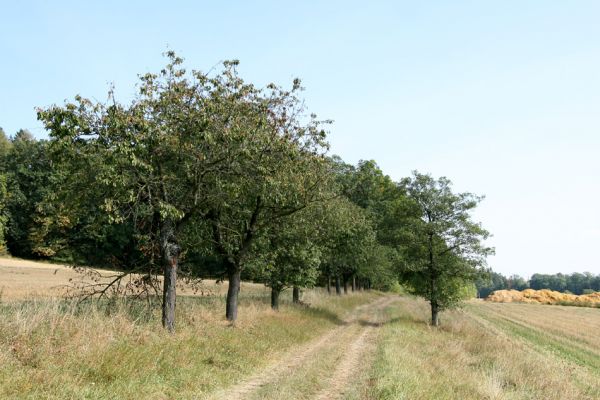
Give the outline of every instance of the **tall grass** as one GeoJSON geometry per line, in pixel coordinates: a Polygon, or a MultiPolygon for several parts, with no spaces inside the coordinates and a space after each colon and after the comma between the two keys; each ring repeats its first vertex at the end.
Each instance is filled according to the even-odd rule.
{"type": "Polygon", "coordinates": [[[240,298],[240,317],[234,328],[224,320],[224,297],[179,297],[177,312],[177,332],[171,336],[160,328],[160,310],[145,303],[123,300],[79,305],[73,301],[59,300],[30,300],[0,304],[0,398],[89,399],[131,399],[204,398],[215,389],[229,385],[269,362],[271,358],[297,344],[308,340],[335,326],[351,308],[371,300],[375,294],[355,294],[342,297],[328,296],[319,291],[307,292],[305,298],[312,307],[292,306],[286,296],[280,312],[271,312],[266,291],[250,292],[240,298]]]}

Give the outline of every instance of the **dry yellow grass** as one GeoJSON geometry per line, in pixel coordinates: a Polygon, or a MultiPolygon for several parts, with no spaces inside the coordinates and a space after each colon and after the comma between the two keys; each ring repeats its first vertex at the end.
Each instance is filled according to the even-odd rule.
{"type": "MultiPolygon", "coordinates": [[[[90,279],[70,266],[32,261],[13,258],[0,257],[0,295],[3,300],[16,300],[63,297],[67,292],[67,287],[75,281],[93,283],[90,279]]],[[[220,296],[225,294],[227,290],[227,283],[218,283],[214,280],[204,280],[193,287],[182,283],[178,285],[178,295],[213,295],[220,296]]],[[[265,285],[243,282],[242,289],[246,294],[253,293],[259,296],[267,295],[268,289],[263,286],[265,285]]],[[[99,274],[101,280],[108,282],[115,272],[106,270],[88,268],[99,274]]]]}
{"type": "Polygon", "coordinates": [[[480,302],[477,307],[470,309],[480,316],[495,323],[517,331],[527,330],[529,336],[542,341],[556,342],[561,346],[598,359],[598,367],[600,367],[600,335],[596,334],[600,331],[600,311],[590,308],[516,303],[502,304],[487,302],[480,302]]]}
{"type": "Polygon", "coordinates": [[[600,305],[600,292],[582,295],[575,295],[544,289],[540,290],[526,289],[522,291],[512,290],[501,290],[495,291],[486,298],[487,301],[505,303],[517,302],[528,303],[551,304],[561,304],[586,305],[594,306],[595,305],[600,305]]]}
{"type": "Polygon", "coordinates": [[[358,293],[345,296],[329,296],[322,290],[306,291],[304,298],[311,308],[290,306],[290,293],[285,293],[279,314],[269,309],[269,290],[261,285],[244,283],[240,299],[240,316],[234,329],[224,319],[224,295],[227,284],[203,283],[208,296],[183,296],[178,300],[176,333],[170,336],[160,328],[160,309],[146,307],[144,302],[125,300],[78,305],[74,302],[58,299],[56,287],[79,275],[67,267],[0,259],[0,276],[5,295],[0,304],[0,399],[42,398],[47,399],[206,399],[269,368],[273,363],[299,359],[296,366],[258,386],[249,398],[287,398],[312,399],[319,393],[327,398],[364,399],[473,399],[563,399],[591,400],[600,398],[600,315],[598,309],[549,305],[473,301],[462,310],[443,313],[441,329],[431,328],[427,323],[429,311],[427,302],[409,297],[378,299],[378,293],[358,293]],[[307,357],[297,351],[305,346],[316,351],[307,357]],[[330,379],[342,380],[344,385],[335,386],[330,379]],[[376,300],[377,307],[363,305],[376,300]],[[319,347],[310,348],[309,343],[320,343],[319,347]]]}
{"type": "Polygon", "coordinates": [[[518,399],[590,400],[600,398],[600,357],[597,350],[593,351],[598,330],[585,328],[581,323],[584,318],[590,319],[589,326],[600,324],[600,313],[594,309],[569,308],[574,311],[588,311],[587,315],[565,320],[556,328],[563,333],[550,337],[536,334],[542,332],[524,322],[521,329],[505,322],[503,318],[489,317],[490,306],[514,318],[526,319],[537,313],[536,323],[553,319],[557,314],[547,314],[564,307],[520,304],[500,304],[473,302],[466,309],[443,313],[441,330],[427,326],[428,306],[424,301],[405,297],[399,300],[399,305],[389,309],[391,322],[383,327],[374,365],[369,377],[369,389],[361,395],[352,398],[383,399],[456,399],[464,400],[495,399],[499,400],[518,399]],[[565,339],[578,325],[589,340],[587,347],[569,338],[565,339]]]}
{"type": "Polygon", "coordinates": [[[224,296],[185,296],[178,299],[176,334],[170,335],[160,328],[160,309],[146,307],[144,302],[128,300],[77,305],[71,301],[56,299],[30,299],[23,301],[0,302],[0,399],[42,398],[51,399],[200,399],[209,397],[216,389],[226,387],[255,372],[294,347],[339,326],[346,313],[360,305],[375,300],[378,295],[374,293],[361,293],[340,297],[327,295],[321,291],[308,291],[305,295],[312,308],[290,306],[291,294],[286,292],[279,313],[270,309],[268,292],[261,288],[263,295],[241,289],[239,318],[234,329],[224,318],[224,296]]]}

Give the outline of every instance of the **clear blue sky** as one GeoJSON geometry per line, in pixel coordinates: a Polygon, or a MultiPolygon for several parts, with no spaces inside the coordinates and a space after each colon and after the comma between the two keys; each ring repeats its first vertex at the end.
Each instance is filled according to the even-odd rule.
{"type": "Polygon", "coordinates": [[[163,64],[162,52],[171,48],[186,59],[187,66],[205,71],[224,59],[241,59],[241,75],[259,85],[273,81],[284,85],[297,76],[303,79],[308,107],[321,117],[335,119],[330,138],[333,152],[354,163],[360,159],[375,159],[386,173],[398,180],[414,169],[451,178],[458,189],[488,196],[475,215],[495,236],[489,241],[498,251],[489,264],[502,273],[528,276],[535,272],[600,271],[600,100],[600,1],[400,1],[378,2],[327,1],[199,2],[108,1],[90,2],[2,1],[0,9],[0,124],[9,135],[25,127],[41,138],[46,135],[35,117],[34,107],[61,103],[77,94],[104,101],[109,83],[113,82],[122,101],[132,96],[137,73],[157,71],[163,64]]]}

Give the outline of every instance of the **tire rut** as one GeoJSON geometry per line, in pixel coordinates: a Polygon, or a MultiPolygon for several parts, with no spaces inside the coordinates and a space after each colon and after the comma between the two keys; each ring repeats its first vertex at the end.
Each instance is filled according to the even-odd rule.
{"type": "MultiPolygon", "coordinates": [[[[364,354],[363,349],[377,323],[363,321],[360,317],[366,313],[373,314],[374,311],[382,309],[395,299],[390,296],[386,296],[375,301],[358,307],[351,312],[342,325],[304,345],[287,352],[281,359],[255,375],[227,389],[216,394],[212,399],[245,399],[251,397],[253,393],[266,385],[276,381],[279,377],[291,375],[295,369],[301,366],[316,354],[331,343],[349,335],[355,335],[356,339],[348,338],[351,343],[349,351],[345,352],[334,372],[332,379],[337,379],[341,382],[346,381],[353,371],[357,369],[360,359],[360,355],[364,354]],[[356,325],[360,323],[365,325],[355,334],[356,325]]],[[[327,387],[325,396],[333,389],[342,385],[332,384],[327,387]]],[[[327,399],[336,397],[323,397],[320,393],[318,399],[327,399]]]]}
{"type": "MultiPolygon", "coordinates": [[[[325,388],[315,395],[314,400],[327,400],[341,398],[344,394],[344,388],[348,388],[351,379],[357,375],[360,370],[365,367],[361,363],[362,357],[375,348],[375,336],[376,332],[375,328],[384,323],[382,316],[376,314],[376,321],[369,321],[370,318],[361,321],[364,326],[356,338],[347,349],[341,358],[339,363],[330,378],[325,388]]],[[[386,297],[384,301],[377,305],[375,311],[380,314],[383,309],[394,301],[394,297],[386,297]]],[[[372,314],[367,317],[373,317],[372,314]]]]}

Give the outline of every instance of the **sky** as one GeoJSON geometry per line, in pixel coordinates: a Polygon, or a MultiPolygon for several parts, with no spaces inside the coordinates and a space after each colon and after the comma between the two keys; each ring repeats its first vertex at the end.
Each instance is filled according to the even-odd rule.
{"type": "Polygon", "coordinates": [[[63,103],[77,94],[103,102],[112,83],[118,98],[126,103],[134,94],[138,74],[159,71],[166,61],[162,54],[172,49],[185,59],[187,68],[207,71],[227,59],[239,59],[241,76],[260,86],[272,82],[288,86],[296,76],[302,79],[307,107],[320,117],[335,120],[330,129],[331,152],[354,164],[361,159],[374,159],[385,173],[398,180],[415,170],[452,179],[456,191],[487,196],[473,215],[494,235],[487,243],[496,248],[496,255],[489,258],[489,266],[502,274],[565,273],[589,271],[599,275],[600,217],[600,2],[594,1],[348,1],[169,1],[36,2],[0,0],[0,125],[9,135],[24,127],[40,138],[48,137],[35,115],[35,108],[63,103]]]}

